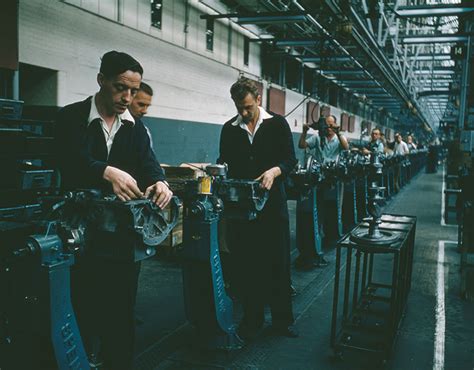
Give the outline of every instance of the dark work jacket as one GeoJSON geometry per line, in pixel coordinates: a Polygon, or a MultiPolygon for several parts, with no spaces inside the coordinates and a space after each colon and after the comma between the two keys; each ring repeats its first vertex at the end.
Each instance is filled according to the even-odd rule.
{"type": "Polygon", "coordinates": [[[136,120],[134,126],[130,121],[123,124],[117,132],[109,155],[107,155],[107,148],[103,132],[99,122],[92,122],[89,126],[87,121],[90,113],[92,96],[85,100],[64,107],[58,113],[55,126],[55,140],[57,163],[61,174],[62,188],[67,189],[90,188],[99,189],[107,193],[112,193],[112,188],[110,183],[103,179],[103,172],[107,166],[112,166],[127,172],[137,181],[139,188],[143,191],[149,186],[158,181],[165,179],[164,173],[150,146],[150,141],[144,125],[140,120],[136,120]]]}
{"type": "Polygon", "coordinates": [[[247,132],[237,125],[233,127],[232,123],[236,121],[238,115],[225,123],[221,131],[219,163],[228,163],[228,177],[238,179],[254,179],[258,177],[270,168],[277,166],[281,169],[282,175],[276,178],[270,191],[270,196],[264,208],[263,213],[288,217],[287,204],[287,199],[284,184],[285,178],[297,163],[295,155],[292,134],[289,126],[285,118],[279,115],[269,112],[274,117],[264,120],[255,134],[252,144],[250,143],[247,132]]]}

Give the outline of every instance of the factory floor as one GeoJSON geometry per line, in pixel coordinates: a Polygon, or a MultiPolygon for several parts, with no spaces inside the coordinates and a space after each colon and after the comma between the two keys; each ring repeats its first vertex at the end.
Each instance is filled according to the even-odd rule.
{"type": "MultiPolygon", "coordinates": [[[[330,262],[329,266],[305,272],[292,270],[292,281],[298,292],[293,301],[293,308],[300,337],[295,339],[269,336],[266,331],[239,351],[228,353],[199,351],[195,349],[193,328],[186,322],[183,295],[181,271],[178,261],[171,256],[147,260],[142,265],[137,303],[137,370],[168,369],[373,369],[382,367],[379,362],[372,362],[370,357],[350,354],[341,359],[334,356],[329,344],[335,269],[335,249],[326,250],[326,259],[330,262]]],[[[383,212],[417,216],[416,238],[411,291],[406,310],[390,360],[384,365],[386,369],[474,369],[474,303],[460,299],[460,256],[457,250],[457,227],[441,224],[442,206],[442,170],[434,174],[421,173],[388,202],[383,212]]],[[[292,247],[295,248],[294,202],[289,202],[291,219],[292,247]]],[[[292,258],[296,257],[297,253],[293,248],[292,258]]]]}

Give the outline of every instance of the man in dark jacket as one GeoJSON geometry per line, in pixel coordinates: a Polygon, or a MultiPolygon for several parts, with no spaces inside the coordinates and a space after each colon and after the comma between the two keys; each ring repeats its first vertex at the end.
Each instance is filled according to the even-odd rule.
{"type": "Polygon", "coordinates": [[[236,116],[224,124],[221,134],[219,163],[228,163],[228,178],[243,179],[256,179],[261,182],[262,187],[269,190],[269,198],[264,208],[253,221],[233,221],[227,224],[227,236],[229,247],[237,274],[237,293],[242,300],[244,316],[239,328],[239,334],[244,337],[254,336],[264,324],[264,304],[269,303],[272,314],[272,329],[275,334],[291,337],[299,336],[293,325],[293,318],[290,285],[290,241],[287,202],[284,184],[284,179],[296,164],[292,135],[288,124],[284,117],[265,111],[260,105],[261,97],[255,84],[250,79],[242,78],[232,85],[230,92],[238,112],[236,116]]]}
{"type": "MultiPolygon", "coordinates": [[[[140,86],[143,70],[140,64],[128,54],[112,51],[103,55],[97,80],[100,88],[95,95],[84,100],[67,106],[59,111],[56,123],[56,144],[58,164],[61,174],[63,188],[68,190],[89,188],[98,189],[109,194],[114,193],[120,200],[125,201],[150,196],[161,209],[168,204],[172,196],[162,169],[150,147],[150,141],[143,123],[134,119],[127,109],[140,86]]],[[[126,232],[108,233],[89,229],[89,241],[84,255],[79,257],[72,273],[72,296],[81,334],[88,352],[96,352],[96,344],[100,342],[100,355],[107,369],[131,369],[133,360],[134,328],[134,307],[139,265],[129,260],[112,260],[95,254],[100,246],[106,245],[112,248],[130,248],[131,237],[124,237],[126,232]]]]}

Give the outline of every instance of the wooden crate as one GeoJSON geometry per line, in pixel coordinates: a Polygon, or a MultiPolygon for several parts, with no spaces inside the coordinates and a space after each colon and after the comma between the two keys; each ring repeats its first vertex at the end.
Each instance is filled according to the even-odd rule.
{"type": "Polygon", "coordinates": [[[195,167],[201,167],[203,168],[210,163],[196,163],[184,164],[184,163],[179,166],[168,166],[164,165],[162,166],[165,171],[166,179],[175,195],[180,196],[184,190],[184,183],[189,180],[192,180],[204,175],[206,172],[195,167]]]}
{"type": "MultiPolygon", "coordinates": [[[[179,210],[179,214],[177,223],[176,225],[165,240],[159,245],[161,246],[170,247],[174,247],[173,248],[182,243],[182,236],[183,214],[183,206],[181,205],[179,210]]],[[[168,207],[163,210],[163,212],[168,219],[169,219],[169,207],[168,207]]]]}

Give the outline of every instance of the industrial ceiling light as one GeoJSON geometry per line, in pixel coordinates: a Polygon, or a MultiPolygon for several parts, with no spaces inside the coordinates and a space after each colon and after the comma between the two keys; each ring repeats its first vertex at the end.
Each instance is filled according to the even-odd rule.
{"type": "Polygon", "coordinates": [[[442,75],[452,75],[456,73],[455,71],[451,70],[415,70],[414,73],[417,74],[425,74],[442,75]]]}
{"type": "Polygon", "coordinates": [[[359,85],[363,86],[372,85],[376,85],[380,86],[379,82],[370,80],[356,80],[352,79],[350,80],[338,79],[338,82],[349,85],[359,85]]]}
{"type": "Polygon", "coordinates": [[[343,75],[364,75],[366,72],[362,70],[327,70],[321,69],[321,73],[322,71],[324,74],[343,75]]]}
{"type": "Polygon", "coordinates": [[[447,4],[437,5],[429,4],[431,5],[413,6],[402,6],[398,8],[395,12],[398,17],[431,17],[448,16],[459,15],[469,13],[474,11],[474,7],[459,6],[461,4],[447,4]]]}
{"type": "Polygon", "coordinates": [[[411,56],[407,57],[407,59],[417,61],[442,61],[451,60],[451,56],[447,54],[445,55],[427,55],[411,56]]]}
{"type": "Polygon", "coordinates": [[[237,23],[242,25],[247,24],[271,24],[292,23],[303,22],[307,20],[306,15],[300,14],[302,15],[287,15],[271,16],[267,15],[257,16],[241,16],[237,18],[237,23]]]}
{"type": "Polygon", "coordinates": [[[292,47],[296,47],[300,46],[301,47],[310,46],[314,46],[318,44],[320,40],[308,39],[283,39],[279,40],[274,40],[274,45],[279,47],[283,47],[287,46],[292,47]]]}
{"type": "Polygon", "coordinates": [[[324,58],[318,57],[302,57],[299,59],[303,62],[310,62],[319,63],[323,61],[338,62],[347,62],[352,61],[352,57],[342,56],[335,56],[333,57],[328,57],[324,58]]]}
{"type": "Polygon", "coordinates": [[[461,42],[465,42],[468,40],[467,36],[445,35],[425,35],[421,36],[407,36],[401,39],[403,44],[416,44],[437,43],[442,43],[461,42]]]}

